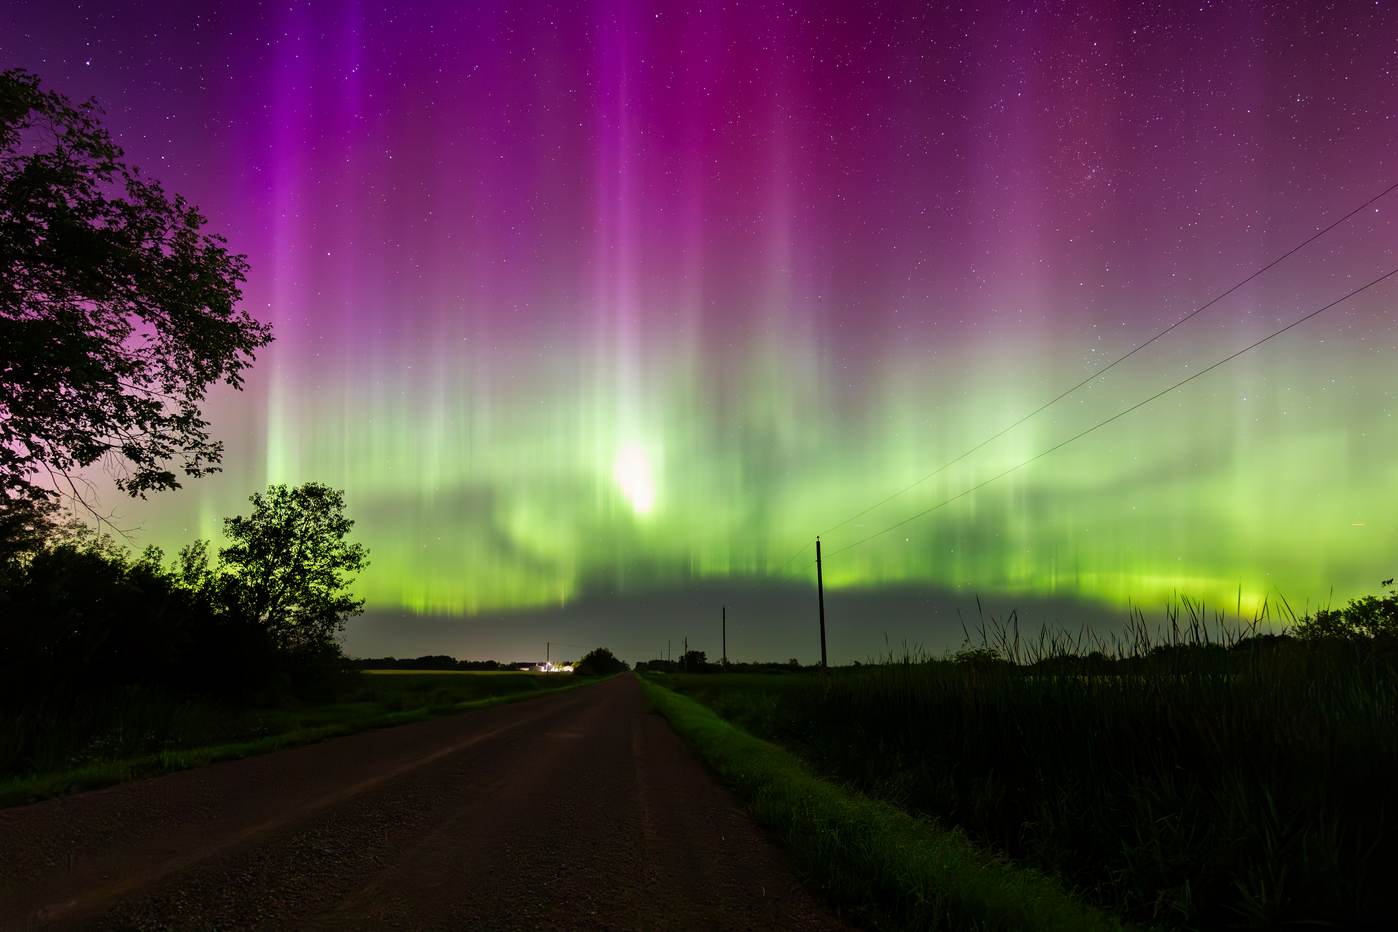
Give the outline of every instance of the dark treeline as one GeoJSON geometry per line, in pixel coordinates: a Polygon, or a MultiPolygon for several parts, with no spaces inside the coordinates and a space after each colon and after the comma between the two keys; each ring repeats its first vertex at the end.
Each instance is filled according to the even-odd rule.
{"type": "Polygon", "coordinates": [[[233,700],[274,686],[303,690],[347,667],[338,638],[346,620],[363,606],[347,593],[348,575],[367,566],[367,550],[345,540],[354,522],[343,517],[343,494],[316,482],[293,489],[277,485],[252,496],[253,514],[226,519],[224,531],[231,543],[211,559],[208,541],[195,540],[170,561],[158,547],[148,547],[137,556],[113,539],[76,522],[60,524],[37,515],[22,546],[13,535],[0,559],[0,704],[24,703],[37,694],[92,692],[133,685],[171,689],[233,700]]]}
{"type": "Polygon", "coordinates": [[[234,592],[193,584],[179,569],[165,564],[162,553],[154,547],[135,557],[108,538],[80,528],[0,565],[0,705],[13,708],[41,695],[104,692],[133,685],[232,698],[262,687],[297,665],[286,663],[271,632],[248,614],[231,610],[226,598],[234,592]]]}
{"type": "Polygon", "coordinates": [[[444,655],[427,655],[415,658],[397,658],[393,657],[356,659],[352,662],[357,668],[365,670],[457,670],[480,671],[513,670],[530,665],[530,662],[501,663],[494,660],[475,661],[471,660],[460,660],[444,655]]]}
{"type": "Polygon", "coordinates": [[[211,741],[223,739],[225,727],[240,729],[247,710],[332,698],[356,673],[341,651],[340,633],[347,618],[361,610],[362,602],[348,595],[348,576],[367,564],[367,551],[345,539],[354,523],[343,517],[343,494],[315,482],[293,489],[278,485],[251,497],[252,515],[225,519],[224,532],[230,543],[211,558],[208,541],[194,541],[171,560],[156,546],[137,553],[80,523],[55,521],[55,510],[0,499],[0,529],[8,530],[0,554],[0,776],[17,777],[75,766],[90,760],[151,753],[190,739],[194,725],[211,741]]]}
{"type": "MultiPolygon", "coordinates": [[[[447,655],[426,655],[415,658],[398,658],[392,657],[355,659],[349,662],[358,670],[485,671],[510,671],[533,666],[538,661],[522,661],[503,663],[493,660],[459,660],[447,655]]],[[[628,665],[616,658],[609,649],[599,647],[586,655],[574,665],[574,673],[583,676],[604,676],[628,670],[628,665]]]]}
{"type": "MultiPolygon", "coordinates": [[[[634,669],[639,672],[704,673],[770,673],[777,674],[801,672],[817,668],[812,666],[802,666],[795,658],[786,662],[730,662],[726,664],[708,661],[704,651],[690,651],[679,660],[669,661],[662,659],[636,662],[634,669]]],[[[535,661],[500,662],[493,660],[460,660],[447,655],[426,655],[414,658],[356,658],[350,662],[359,670],[412,670],[435,671],[464,670],[476,671],[513,670],[531,666],[535,661]]],[[[610,650],[598,647],[577,663],[584,675],[591,673],[603,675],[628,669],[626,664],[613,656],[610,650]]]]}
{"type": "Polygon", "coordinates": [[[818,668],[818,665],[804,666],[794,657],[785,662],[710,662],[705,651],[691,650],[681,655],[679,660],[658,659],[637,662],[635,669],[639,672],[672,673],[759,673],[778,674],[797,673],[818,668]]]}

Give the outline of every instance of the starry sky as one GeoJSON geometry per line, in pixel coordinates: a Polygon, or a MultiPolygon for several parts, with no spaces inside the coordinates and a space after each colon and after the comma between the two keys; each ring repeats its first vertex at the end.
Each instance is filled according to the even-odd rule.
{"type": "Polygon", "coordinates": [[[130,161],[194,201],[252,266],[244,303],[276,328],[243,393],[215,391],[207,413],[228,448],[223,474],[140,503],[103,493],[143,546],[211,536],[267,482],[324,481],[343,489],[374,563],[355,587],[372,611],[350,627],[350,652],[533,656],[535,640],[627,642],[635,660],[672,636],[718,655],[719,604],[730,605],[730,657],[815,657],[813,539],[822,534],[835,661],[870,655],[901,639],[940,648],[957,641],[975,599],[1031,619],[1108,624],[1135,603],[1154,613],[1178,592],[1247,616],[1283,598],[1299,609],[1375,590],[1398,564],[1398,432],[1393,424],[1396,278],[1378,284],[1088,434],[1078,435],[1395,269],[1394,191],[1115,367],[1103,368],[1398,182],[1398,13],[1385,3],[963,3],[548,3],[75,3],[8,2],[0,13],[0,67],[25,67],[75,100],[96,96],[130,161]],[[1087,384],[1005,432],[1084,379],[1087,384]]]}

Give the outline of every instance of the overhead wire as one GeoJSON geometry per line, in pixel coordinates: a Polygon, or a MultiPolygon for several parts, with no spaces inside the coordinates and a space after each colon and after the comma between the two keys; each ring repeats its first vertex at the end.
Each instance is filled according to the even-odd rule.
{"type": "MultiPolygon", "coordinates": [[[[1109,371],[1290,257],[1398,188],[1398,183],[1394,183],[1283,254],[1257,270],[1126,353],[1011,424],[992,435],[936,469],[860,512],[822,531],[817,536],[824,536],[869,513],[927,481],[1028,421],[1091,382],[1102,377],[1109,371]]],[[[780,567],[749,590],[750,594],[770,582],[810,547],[809,542],[780,567]]]]}
{"type": "Polygon", "coordinates": [[[823,536],[868,513],[926,481],[1012,430],[1106,373],[1119,364],[1168,334],[1197,315],[1255,279],[1397,188],[1395,183],[1284,254],[1259,269],[1169,326],[1026,415],[937,469],[861,512],[821,532],[823,536]]]}
{"type": "MultiPolygon", "coordinates": [[[[1115,421],[1196,379],[1353,297],[1398,274],[1398,267],[1316,310],[1311,312],[1211,365],[1061,442],[1008,469],[896,523],[827,554],[831,556],[847,551],[939,509],[984,487],[1115,421]]],[[[780,584],[777,589],[798,578],[813,565],[814,560],[780,584]]]]}
{"type": "Polygon", "coordinates": [[[811,547],[812,543],[807,543],[790,558],[776,570],[747,591],[748,596],[760,588],[783,571],[802,554],[811,547]]]}

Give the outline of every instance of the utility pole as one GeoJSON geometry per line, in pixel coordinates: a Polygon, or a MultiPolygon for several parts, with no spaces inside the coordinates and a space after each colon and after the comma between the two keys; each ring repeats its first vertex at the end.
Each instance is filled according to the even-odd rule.
{"type": "Polygon", "coordinates": [[[551,642],[546,642],[546,665],[551,664],[551,642]]]}
{"type": "Polygon", "coordinates": [[[816,543],[816,558],[818,585],[818,592],[822,670],[827,669],[827,660],[825,626],[825,616],[823,596],[823,582],[820,541],[817,536],[816,543]]]}
{"type": "Polygon", "coordinates": [[[727,661],[726,654],[726,604],[722,608],[722,661],[726,668],[727,661]]]}
{"type": "Polygon", "coordinates": [[[682,656],[683,671],[687,673],[688,650],[687,645],[687,635],[683,640],[684,648],[684,652],[682,656]]]}

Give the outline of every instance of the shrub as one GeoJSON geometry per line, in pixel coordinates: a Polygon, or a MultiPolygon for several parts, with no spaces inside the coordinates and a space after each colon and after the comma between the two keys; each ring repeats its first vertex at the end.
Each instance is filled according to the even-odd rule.
{"type": "MultiPolygon", "coordinates": [[[[1295,625],[1295,635],[1302,640],[1315,640],[1329,638],[1398,639],[1398,589],[1390,589],[1388,595],[1382,598],[1371,595],[1349,601],[1345,608],[1337,610],[1321,609],[1314,614],[1303,617],[1295,625]]],[[[1391,578],[1380,583],[1381,587],[1391,587],[1395,580],[1391,578]]]]}
{"type": "Polygon", "coordinates": [[[599,647],[585,655],[574,668],[574,675],[593,676],[607,676],[624,671],[628,669],[626,664],[614,656],[610,650],[604,647],[599,647]]]}

